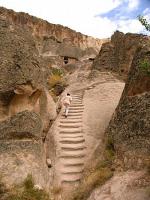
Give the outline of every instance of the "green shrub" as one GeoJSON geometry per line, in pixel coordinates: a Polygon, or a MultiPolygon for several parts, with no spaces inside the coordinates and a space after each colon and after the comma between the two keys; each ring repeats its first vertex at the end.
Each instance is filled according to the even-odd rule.
{"type": "Polygon", "coordinates": [[[55,102],[56,100],[57,102],[57,96],[59,96],[65,89],[67,85],[66,80],[64,78],[64,71],[61,69],[56,68],[52,68],[51,71],[51,73],[48,80],[48,84],[50,92],[50,93],[52,96],[55,102]]]}
{"type": "Polygon", "coordinates": [[[150,61],[147,59],[143,59],[145,60],[140,61],[139,65],[139,69],[143,72],[149,75],[150,75],[150,61]]]}
{"type": "Polygon", "coordinates": [[[59,68],[51,68],[51,75],[56,75],[63,76],[64,74],[64,70],[59,68]]]}

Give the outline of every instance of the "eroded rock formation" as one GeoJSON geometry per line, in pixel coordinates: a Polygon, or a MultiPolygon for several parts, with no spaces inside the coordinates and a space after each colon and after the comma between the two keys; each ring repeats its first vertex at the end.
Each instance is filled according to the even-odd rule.
{"type": "Polygon", "coordinates": [[[113,117],[107,130],[107,134],[112,137],[115,149],[119,160],[115,165],[120,165],[121,168],[130,169],[142,169],[148,167],[150,152],[150,92],[150,76],[148,71],[143,68],[143,63],[146,62],[150,64],[150,44],[148,44],[142,47],[143,48],[138,48],[136,52],[132,63],[131,68],[122,97],[113,117]]]}
{"type": "Polygon", "coordinates": [[[110,70],[114,72],[118,73],[121,75],[125,75],[126,77],[128,73],[134,56],[137,48],[140,46],[143,46],[149,42],[149,37],[144,35],[127,33],[128,34],[123,34],[122,32],[116,31],[112,36],[110,41],[106,43],[103,44],[98,56],[96,57],[94,62],[93,65],[93,69],[98,70],[102,70],[100,71],[106,70],[110,70]]]}
{"type": "Polygon", "coordinates": [[[44,38],[50,41],[56,41],[57,43],[61,42],[70,43],[76,46],[82,48],[80,49],[85,49],[90,47],[97,48],[95,49],[99,50],[103,40],[97,39],[94,38],[80,33],[68,28],[61,25],[57,25],[49,23],[48,22],[43,20],[29,15],[25,13],[19,12],[21,13],[17,13],[12,10],[4,9],[6,8],[1,7],[0,10],[0,14],[3,18],[7,19],[14,24],[21,25],[22,27],[30,29],[32,31],[32,35],[38,38],[41,38],[46,37],[44,38]]]}
{"type": "Polygon", "coordinates": [[[40,55],[47,61],[49,60],[46,58],[51,58],[51,62],[46,62],[47,65],[53,66],[57,64],[61,65],[64,64],[64,57],[68,57],[70,60],[69,64],[70,63],[74,62],[77,60],[81,59],[82,57],[87,58],[92,57],[97,55],[102,44],[103,43],[107,41],[107,39],[96,39],[92,37],[84,35],[80,33],[66,27],[49,23],[48,22],[21,12],[17,13],[12,10],[4,9],[6,8],[1,7],[0,10],[0,18],[5,19],[7,19],[11,24],[19,26],[26,29],[31,32],[33,38],[34,38],[36,45],[40,55]]]}
{"type": "Polygon", "coordinates": [[[0,170],[4,181],[9,185],[22,181],[28,174],[32,174],[36,182],[42,186],[46,187],[49,181],[48,178],[48,169],[46,165],[44,145],[41,138],[45,138],[52,121],[56,116],[56,109],[55,104],[48,92],[46,87],[47,75],[47,68],[42,63],[35,45],[34,39],[29,31],[11,23],[6,20],[0,19],[0,61],[1,59],[0,68],[0,170]]]}

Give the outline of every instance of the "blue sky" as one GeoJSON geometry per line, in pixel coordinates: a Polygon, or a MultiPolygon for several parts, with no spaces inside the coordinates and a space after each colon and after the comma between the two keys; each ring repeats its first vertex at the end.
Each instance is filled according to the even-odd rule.
{"type": "Polygon", "coordinates": [[[29,13],[30,14],[44,19],[52,23],[57,24],[62,24],[82,33],[93,36],[99,38],[107,38],[111,36],[115,30],[119,30],[125,33],[129,32],[136,33],[146,33],[144,28],[137,19],[138,14],[144,15],[150,22],[150,0],[0,0],[0,6],[12,9],[18,12],[20,11],[29,13]]]}

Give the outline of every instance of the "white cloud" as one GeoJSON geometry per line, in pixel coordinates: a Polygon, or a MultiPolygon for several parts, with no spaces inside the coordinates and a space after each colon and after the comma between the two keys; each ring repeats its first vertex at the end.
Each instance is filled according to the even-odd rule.
{"type": "Polygon", "coordinates": [[[143,12],[144,18],[147,18],[145,19],[150,20],[150,8],[146,8],[143,12]]]}
{"type": "Polygon", "coordinates": [[[44,19],[52,23],[57,24],[61,24],[69,27],[75,30],[83,33],[89,35],[100,38],[110,37],[111,35],[117,28],[119,26],[122,31],[128,32],[136,30],[140,30],[140,24],[133,20],[124,22],[123,18],[118,21],[113,21],[108,18],[104,17],[94,17],[100,14],[107,13],[120,5],[126,1],[130,10],[137,8],[139,0],[103,0],[105,1],[99,0],[60,0],[0,0],[0,5],[18,11],[28,12],[30,14],[44,19]]]}
{"type": "Polygon", "coordinates": [[[112,22],[108,19],[104,18],[104,19],[96,17],[94,17],[98,14],[102,13],[106,13],[115,8],[121,3],[121,0],[107,0],[103,1],[97,0],[78,0],[74,1],[66,0],[42,0],[44,1],[38,0],[20,0],[0,0],[0,5],[3,6],[14,9],[16,11],[21,11],[28,12],[31,14],[47,20],[52,23],[59,24],[61,24],[69,27],[85,34],[100,38],[109,37],[111,33],[112,33],[116,26],[114,22],[112,22]]]}
{"type": "Polygon", "coordinates": [[[133,33],[137,33],[143,31],[143,27],[140,22],[136,19],[128,19],[130,20],[126,20],[124,21],[122,20],[118,22],[118,30],[123,32],[126,33],[130,32],[133,33]]]}
{"type": "Polygon", "coordinates": [[[134,10],[138,8],[140,2],[138,1],[140,0],[128,0],[128,6],[129,10],[134,10]]]}

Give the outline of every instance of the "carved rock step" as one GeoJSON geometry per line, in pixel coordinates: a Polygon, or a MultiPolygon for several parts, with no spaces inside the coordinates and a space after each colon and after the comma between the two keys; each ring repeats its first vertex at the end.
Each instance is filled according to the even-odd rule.
{"type": "Polygon", "coordinates": [[[68,159],[73,158],[84,158],[85,156],[85,151],[84,153],[82,149],[81,151],[67,151],[69,152],[65,151],[61,152],[60,158],[64,158],[68,159]]]}
{"type": "Polygon", "coordinates": [[[79,133],[80,134],[74,134],[76,135],[72,134],[68,135],[70,134],[66,135],[61,134],[60,137],[60,138],[64,139],[75,138],[83,138],[83,134],[79,133]]]}
{"type": "Polygon", "coordinates": [[[75,99],[77,100],[72,100],[72,103],[82,103],[82,100],[79,100],[75,99]]]}
{"type": "Polygon", "coordinates": [[[71,107],[70,106],[69,111],[84,111],[84,107],[79,108],[81,107],[78,108],[78,107],[73,108],[75,107],[71,107]]]}
{"type": "Polygon", "coordinates": [[[61,145],[61,148],[64,150],[72,151],[75,150],[81,150],[86,149],[86,146],[80,143],[76,144],[67,144],[61,145]]]}
{"type": "Polygon", "coordinates": [[[71,110],[70,108],[69,113],[83,113],[83,110],[71,110]]]}
{"type": "Polygon", "coordinates": [[[83,99],[84,98],[74,97],[73,97],[72,101],[77,101],[75,100],[79,101],[82,101],[83,99]]]}
{"type": "MultiPolygon", "coordinates": [[[[82,116],[70,116],[66,118],[71,120],[73,119],[74,120],[82,120],[82,116]]],[[[63,117],[63,119],[64,119],[64,118],[63,117]]]]}
{"type": "Polygon", "coordinates": [[[76,174],[83,173],[83,169],[78,169],[74,170],[63,170],[65,171],[62,170],[61,174],[72,174],[70,175],[76,174]]]}
{"type": "Polygon", "coordinates": [[[60,133],[78,133],[82,131],[82,128],[61,128],[60,131],[60,133]]]}
{"type": "Polygon", "coordinates": [[[70,124],[65,123],[61,123],[59,126],[59,127],[64,128],[78,128],[82,126],[82,124],[80,123],[68,123],[70,124]]]}
{"type": "Polygon", "coordinates": [[[82,158],[72,158],[68,159],[64,158],[61,158],[61,163],[65,166],[75,166],[84,165],[84,157],[82,158]]]}
{"type": "Polygon", "coordinates": [[[72,97],[80,97],[78,96],[83,97],[83,93],[76,93],[72,94],[72,97]]]}
{"type": "Polygon", "coordinates": [[[86,149],[86,147],[82,145],[81,147],[71,147],[61,146],[61,149],[65,151],[77,151],[86,149]]]}
{"type": "Polygon", "coordinates": [[[84,169],[83,166],[78,166],[80,167],[66,167],[62,168],[61,173],[64,174],[70,174],[83,173],[84,169]]]}
{"type": "Polygon", "coordinates": [[[80,158],[80,156],[82,157],[82,156],[85,156],[85,150],[80,150],[80,151],[62,151],[60,152],[60,156],[75,156],[75,158],[80,158]],[[76,156],[77,156],[77,157],[76,156]],[[79,157],[78,157],[79,156],[79,157]]]}
{"type": "Polygon", "coordinates": [[[83,105],[82,102],[72,102],[71,105],[72,106],[76,105],[81,106],[83,105]]]}
{"type": "MultiPolygon", "coordinates": [[[[71,120],[73,119],[74,120],[81,120],[82,118],[82,116],[69,116],[70,117],[67,117],[67,121],[68,119],[71,120]]],[[[66,119],[66,118],[65,116],[61,116],[61,119],[66,119]]]]}
{"type": "Polygon", "coordinates": [[[75,120],[71,119],[73,120],[65,119],[63,120],[61,120],[60,123],[63,124],[63,123],[67,124],[74,123],[74,124],[78,123],[82,123],[82,121],[80,120],[75,120]]]}
{"type": "Polygon", "coordinates": [[[83,97],[83,93],[75,93],[77,94],[72,94],[72,97],[83,97]]]}
{"type": "Polygon", "coordinates": [[[83,106],[83,104],[75,103],[70,106],[71,107],[76,107],[74,106],[78,107],[83,106]]]}
{"type": "Polygon", "coordinates": [[[62,144],[76,144],[85,142],[85,139],[83,138],[71,138],[67,139],[61,139],[59,142],[62,144]]]}
{"type": "Polygon", "coordinates": [[[82,113],[68,113],[68,117],[71,116],[82,116],[82,113]]]}
{"type": "Polygon", "coordinates": [[[73,174],[63,175],[62,178],[62,183],[66,183],[69,182],[67,183],[71,182],[75,182],[80,181],[81,177],[82,177],[82,173],[78,173],[80,174],[73,174]]]}
{"type": "Polygon", "coordinates": [[[70,108],[84,108],[84,105],[83,104],[77,105],[72,105],[71,103],[70,108]]]}
{"type": "Polygon", "coordinates": [[[80,132],[70,132],[72,133],[68,132],[60,132],[60,135],[65,136],[73,135],[74,136],[82,133],[80,132]]]}

